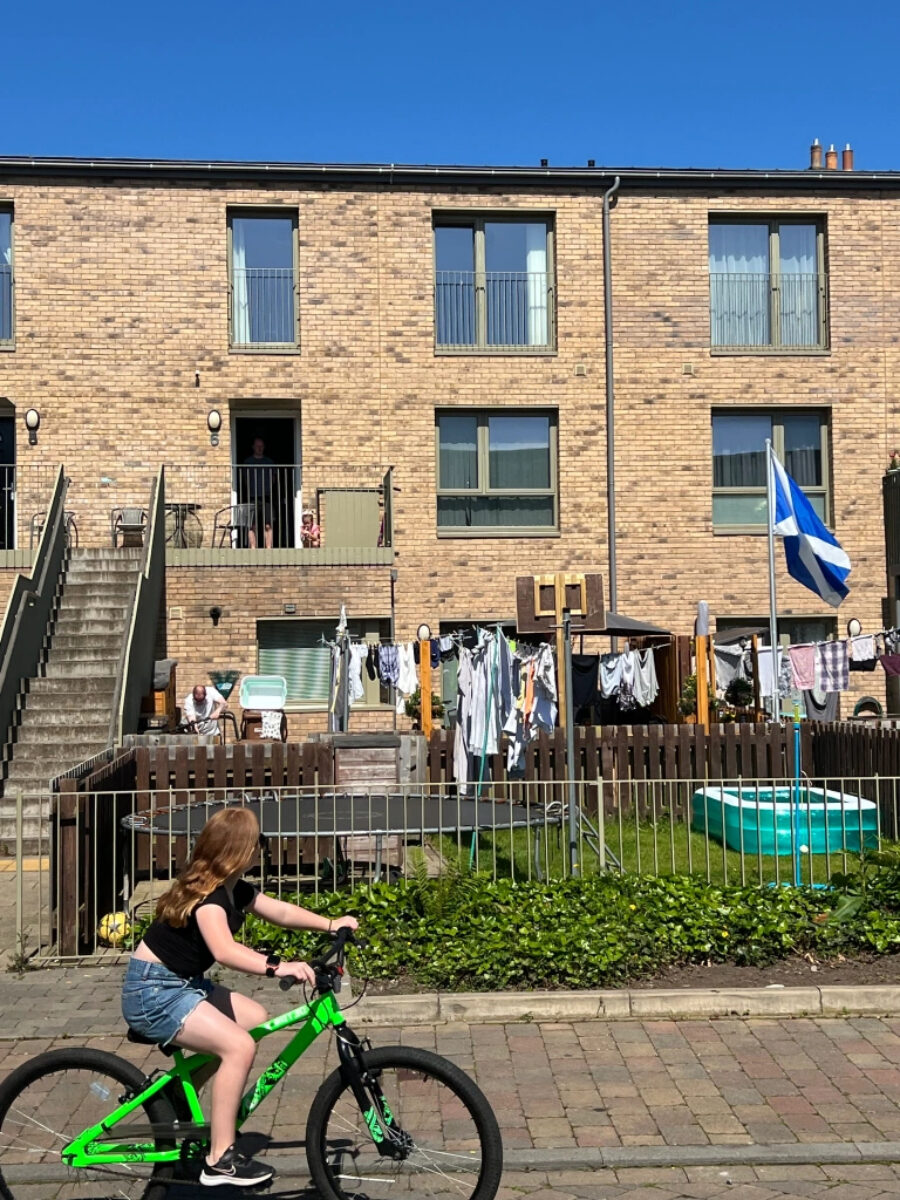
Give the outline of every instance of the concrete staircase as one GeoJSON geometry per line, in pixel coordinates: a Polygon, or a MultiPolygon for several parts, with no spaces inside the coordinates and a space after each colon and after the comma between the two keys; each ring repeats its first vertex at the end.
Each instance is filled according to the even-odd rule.
{"type": "Polygon", "coordinates": [[[104,749],[108,743],[113,696],[125,629],[131,618],[141,553],[141,549],[72,549],[62,580],[61,597],[45,645],[38,677],[24,683],[19,700],[19,723],[3,750],[3,797],[0,801],[0,851],[13,852],[15,833],[15,797],[20,789],[25,799],[25,841],[34,848],[40,832],[41,797],[48,794],[50,780],[104,749]]]}

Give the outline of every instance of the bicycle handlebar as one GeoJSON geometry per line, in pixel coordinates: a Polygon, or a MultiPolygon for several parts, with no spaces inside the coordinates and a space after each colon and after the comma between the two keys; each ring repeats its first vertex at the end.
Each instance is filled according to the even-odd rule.
{"type": "MultiPolygon", "coordinates": [[[[332,935],[332,944],[326,953],[310,961],[310,965],[317,975],[317,988],[319,976],[327,976],[328,986],[332,986],[335,976],[342,975],[345,959],[345,948],[349,943],[362,947],[366,945],[365,941],[354,936],[353,931],[347,927],[343,927],[332,935]]],[[[286,991],[299,982],[294,976],[284,976],[279,981],[279,986],[282,991],[286,991]]]]}

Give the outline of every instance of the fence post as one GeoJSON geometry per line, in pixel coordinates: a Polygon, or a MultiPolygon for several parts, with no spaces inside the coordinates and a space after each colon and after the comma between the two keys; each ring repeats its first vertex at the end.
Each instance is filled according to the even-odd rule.
{"type": "Polygon", "coordinates": [[[24,917],[23,856],[23,797],[21,787],[16,792],[15,836],[16,844],[16,943],[14,954],[17,958],[24,955],[24,917]]]}

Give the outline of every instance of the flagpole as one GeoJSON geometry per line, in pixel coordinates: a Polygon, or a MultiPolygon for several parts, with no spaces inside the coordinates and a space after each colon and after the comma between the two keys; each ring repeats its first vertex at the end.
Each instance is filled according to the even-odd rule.
{"type": "Polygon", "coordinates": [[[772,444],[770,438],[766,440],[768,535],[770,618],[770,638],[772,673],[772,720],[779,724],[781,717],[780,706],[778,670],[777,607],[776,601],[774,524],[775,520],[775,488],[772,444]]]}

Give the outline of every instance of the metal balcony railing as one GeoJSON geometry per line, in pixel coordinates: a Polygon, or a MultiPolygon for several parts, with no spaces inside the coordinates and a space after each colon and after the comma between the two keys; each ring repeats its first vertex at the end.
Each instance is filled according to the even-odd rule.
{"type": "Polygon", "coordinates": [[[12,266],[0,262],[0,342],[10,342],[13,336],[12,317],[13,283],[12,274],[12,266]]]}
{"type": "Polygon", "coordinates": [[[437,271],[435,285],[435,307],[436,339],[438,346],[456,347],[519,348],[546,347],[551,344],[552,309],[548,275],[543,272],[485,272],[437,271]]]}
{"type": "Polygon", "coordinates": [[[710,328],[711,346],[719,348],[771,348],[794,349],[823,348],[826,344],[826,324],[827,278],[824,274],[718,273],[710,272],[710,328]]]}
{"type": "Polygon", "coordinates": [[[232,298],[231,331],[232,344],[236,346],[277,345],[294,345],[297,340],[296,295],[296,277],[293,268],[242,268],[232,270],[232,298]]]}

